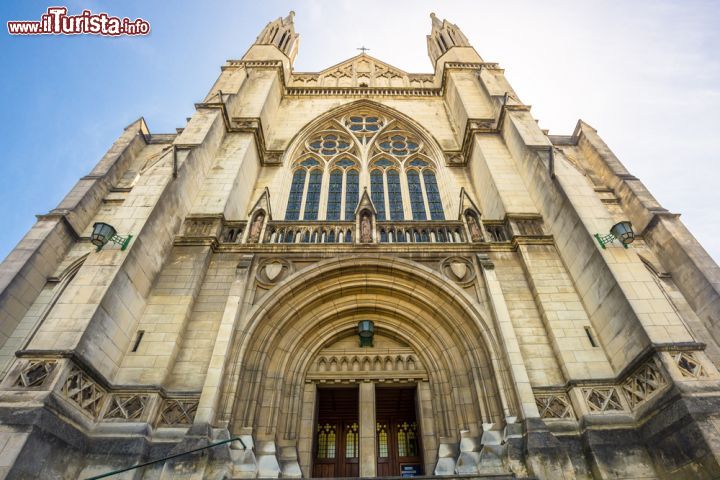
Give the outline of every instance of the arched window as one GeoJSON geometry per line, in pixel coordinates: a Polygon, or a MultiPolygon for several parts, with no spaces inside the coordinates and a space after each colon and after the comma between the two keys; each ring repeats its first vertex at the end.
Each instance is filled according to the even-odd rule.
{"type": "Polygon", "coordinates": [[[419,221],[445,219],[438,177],[439,168],[421,136],[399,120],[372,109],[361,108],[340,117],[328,120],[301,143],[294,169],[285,216],[286,220],[352,220],[359,200],[361,171],[369,180],[369,191],[379,221],[412,219],[419,221]]]}
{"type": "Polygon", "coordinates": [[[418,172],[414,170],[407,171],[407,177],[413,220],[427,220],[423,195],[418,172]]]}
{"type": "Polygon", "coordinates": [[[359,198],[359,176],[357,170],[349,170],[346,175],[346,188],[345,211],[345,220],[349,220],[353,218],[354,214],[359,198]]]}
{"type": "Polygon", "coordinates": [[[303,168],[295,171],[293,177],[285,219],[288,220],[298,220],[304,191],[306,172],[303,168]]]}
{"type": "Polygon", "coordinates": [[[311,171],[308,185],[308,189],[305,206],[304,217],[305,220],[316,220],[318,217],[318,212],[322,179],[322,171],[316,169],[311,171]]]}
{"type": "Polygon", "coordinates": [[[377,168],[371,171],[371,199],[377,211],[377,220],[382,221],[386,219],[385,212],[385,198],[384,189],[383,172],[377,168]]]}
{"type": "Polygon", "coordinates": [[[342,190],[343,174],[341,170],[338,169],[331,171],[328,196],[327,213],[326,219],[330,220],[339,220],[340,216],[342,199],[342,190]]]}

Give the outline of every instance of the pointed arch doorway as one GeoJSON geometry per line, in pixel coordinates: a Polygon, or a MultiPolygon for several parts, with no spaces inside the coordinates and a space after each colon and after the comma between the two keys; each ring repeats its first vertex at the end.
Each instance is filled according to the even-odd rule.
{"type": "MultiPolygon", "coordinates": [[[[379,476],[377,457],[376,389],[408,387],[415,388],[415,409],[423,474],[433,472],[443,445],[459,442],[460,432],[467,431],[476,436],[480,435],[482,424],[500,422],[504,413],[514,414],[506,400],[513,391],[507,390],[497,345],[482,315],[462,292],[428,267],[402,258],[361,255],[352,257],[328,259],[293,275],[267,295],[249,312],[246,326],[237,333],[235,370],[237,374],[227,395],[233,433],[251,432],[259,450],[274,458],[279,448],[282,453],[276,460],[282,469],[308,477],[314,476],[320,390],[327,388],[357,387],[358,408],[359,477],[379,476]],[[370,348],[360,347],[357,335],[358,322],[369,319],[375,323],[374,345],[370,348]]],[[[398,447],[396,466],[412,455],[401,455],[398,447]]],[[[403,438],[397,434],[387,439],[394,443],[403,438]]],[[[335,427],[336,443],[342,427],[335,427]]]]}

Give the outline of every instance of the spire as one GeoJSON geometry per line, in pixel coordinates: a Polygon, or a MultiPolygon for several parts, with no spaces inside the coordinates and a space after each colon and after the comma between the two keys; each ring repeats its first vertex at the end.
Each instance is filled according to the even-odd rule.
{"type": "Polygon", "coordinates": [[[432,25],[430,35],[427,36],[428,53],[433,64],[450,49],[454,47],[471,47],[466,37],[456,25],[451,23],[446,20],[440,20],[434,12],[430,14],[432,25]]]}
{"type": "Polygon", "coordinates": [[[255,45],[273,45],[286,55],[292,62],[297,54],[299,39],[299,34],[295,33],[294,26],[294,20],[295,12],[291,10],[285,18],[281,17],[273,21],[268,23],[257,38],[255,45]]]}

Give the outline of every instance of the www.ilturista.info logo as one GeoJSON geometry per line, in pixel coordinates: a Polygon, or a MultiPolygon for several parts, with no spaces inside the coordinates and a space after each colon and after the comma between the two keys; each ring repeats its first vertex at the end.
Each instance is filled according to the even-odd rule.
{"type": "Polygon", "coordinates": [[[8,34],[15,35],[69,35],[88,34],[108,36],[135,35],[147,35],[150,31],[150,24],[142,18],[133,20],[111,16],[106,13],[93,13],[89,10],[84,10],[80,15],[67,15],[67,7],[49,7],[46,13],[42,15],[40,21],[7,21],[8,34]]]}

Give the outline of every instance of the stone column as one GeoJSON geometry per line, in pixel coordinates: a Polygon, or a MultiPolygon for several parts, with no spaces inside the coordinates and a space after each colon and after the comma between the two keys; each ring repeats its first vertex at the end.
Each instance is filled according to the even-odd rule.
{"type": "Polygon", "coordinates": [[[195,424],[214,424],[218,406],[222,391],[222,379],[224,375],[232,337],[242,308],[244,295],[253,255],[243,255],[238,265],[236,277],[227,299],[225,308],[215,341],[211,359],[194,421],[195,424]]]}
{"type": "Polygon", "coordinates": [[[375,400],[375,384],[371,382],[362,382],[359,387],[359,438],[360,442],[359,449],[359,475],[362,477],[376,477],[376,423],[375,400]]]}
{"type": "MultiPolygon", "coordinates": [[[[494,264],[484,255],[478,255],[478,260],[481,266],[481,271],[487,286],[491,306],[496,322],[500,342],[503,346],[513,382],[515,386],[515,392],[518,398],[521,418],[539,418],[539,414],[525,364],[502,290],[494,269],[494,264]]],[[[500,385],[499,391],[501,395],[503,389],[500,385]]]]}

